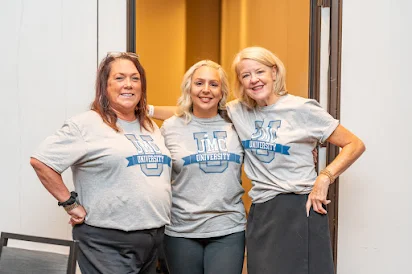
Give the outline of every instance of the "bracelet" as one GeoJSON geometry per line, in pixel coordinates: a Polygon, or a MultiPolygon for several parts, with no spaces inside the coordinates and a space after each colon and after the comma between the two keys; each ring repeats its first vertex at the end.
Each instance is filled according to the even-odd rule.
{"type": "Polygon", "coordinates": [[[58,206],[62,206],[64,207],[72,204],[76,202],[76,199],[78,195],[76,192],[72,191],[70,194],[70,198],[67,200],[63,202],[58,202],[58,206]]]}
{"type": "Polygon", "coordinates": [[[322,169],[324,170],[320,171],[319,175],[320,174],[326,175],[329,178],[330,182],[331,185],[334,182],[335,178],[329,170],[325,168],[326,169],[322,169]]]}
{"type": "Polygon", "coordinates": [[[76,202],[74,202],[74,203],[70,205],[64,206],[65,211],[68,212],[78,207],[79,205],[80,207],[80,204],[76,202]]]}
{"type": "Polygon", "coordinates": [[[154,106],[152,105],[148,105],[147,115],[151,118],[152,116],[153,118],[154,112],[154,106]]]}

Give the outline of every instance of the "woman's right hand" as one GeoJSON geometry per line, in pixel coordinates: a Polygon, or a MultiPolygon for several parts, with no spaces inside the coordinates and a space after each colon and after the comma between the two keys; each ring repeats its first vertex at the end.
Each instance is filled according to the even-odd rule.
{"type": "Polygon", "coordinates": [[[69,211],[68,212],[71,218],[70,217],[69,224],[72,224],[70,225],[74,226],[78,224],[82,224],[85,220],[85,218],[87,214],[83,206],[81,205],[79,205],[79,206],[69,211]]]}

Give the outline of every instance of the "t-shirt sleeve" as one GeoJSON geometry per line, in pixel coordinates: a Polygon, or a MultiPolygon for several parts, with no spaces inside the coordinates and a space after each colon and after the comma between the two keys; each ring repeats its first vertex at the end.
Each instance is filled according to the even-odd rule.
{"type": "Polygon", "coordinates": [[[56,171],[56,172],[61,173],[71,166],[74,165],[87,154],[87,147],[79,129],[74,123],[69,120],[64,123],[64,124],[56,133],[46,138],[39,146],[32,155],[31,157],[37,159],[56,171]]]}
{"type": "Polygon", "coordinates": [[[163,122],[161,128],[160,126],[160,131],[163,137],[165,137],[167,132],[167,130],[169,126],[169,119],[172,119],[170,118],[168,119],[167,119],[164,121],[163,122]]]}
{"type": "Polygon", "coordinates": [[[235,101],[231,101],[226,104],[226,108],[228,115],[231,120],[233,120],[233,116],[232,115],[235,108],[235,101]]]}
{"type": "Polygon", "coordinates": [[[308,100],[304,105],[304,113],[305,117],[304,117],[306,129],[309,135],[314,138],[318,140],[320,143],[324,143],[338,126],[339,125],[339,121],[332,117],[327,111],[323,109],[317,101],[313,100],[308,100]]]}

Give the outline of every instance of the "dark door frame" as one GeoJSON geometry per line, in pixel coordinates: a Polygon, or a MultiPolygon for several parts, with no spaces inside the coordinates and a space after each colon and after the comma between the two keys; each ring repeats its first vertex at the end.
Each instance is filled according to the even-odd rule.
{"type": "MultiPolygon", "coordinates": [[[[340,104],[341,64],[341,49],[342,27],[342,0],[311,0],[310,17],[310,41],[309,76],[309,97],[319,101],[320,97],[320,45],[321,23],[321,11],[322,7],[329,7],[330,11],[329,65],[328,80],[328,111],[335,119],[340,119],[340,104]]],[[[337,252],[338,230],[338,213],[339,191],[339,178],[337,178],[334,184],[330,186],[328,197],[332,201],[328,206],[329,224],[335,268],[335,273],[337,269],[337,252]]],[[[339,148],[328,143],[327,146],[327,156],[326,163],[327,165],[333,161],[339,152],[339,148]]]]}
{"type": "Polygon", "coordinates": [[[131,52],[136,53],[136,1],[134,0],[127,0],[127,15],[126,20],[127,20],[126,24],[127,32],[127,52],[131,52]]]}

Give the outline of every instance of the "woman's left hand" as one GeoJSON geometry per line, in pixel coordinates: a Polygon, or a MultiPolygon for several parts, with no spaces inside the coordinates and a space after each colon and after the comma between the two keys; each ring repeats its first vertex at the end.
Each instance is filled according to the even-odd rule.
{"type": "Polygon", "coordinates": [[[306,204],[306,208],[307,216],[309,217],[310,208],[313,206],[313,210],[318,213],[321,214],[327,214],[327,212],[324,208],[323,205],[328,205],[331,201],[332,200],[327,200],[327,196],[329,188],[330,182],[329,178],[327,176],[323,175],[319,175],[316,180],[313,188],[311,192],[308,197],[307,203],[306,204]]]}
{"type": "Polygon", "coordinates": [[[82,224],[84,221],[87,214],[83,206],[81,205],[79,205],[79,206],[75,208],[68,212],[68,213],[70,216],[69,225],[70,223],[73,227],[74,226],[78,224],[82,224]]]}

